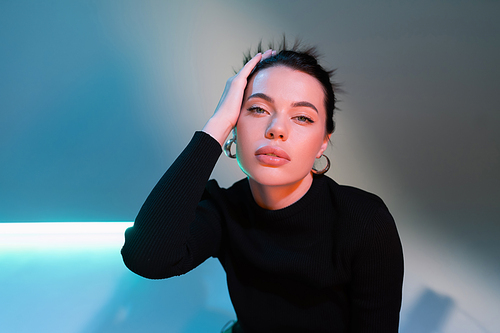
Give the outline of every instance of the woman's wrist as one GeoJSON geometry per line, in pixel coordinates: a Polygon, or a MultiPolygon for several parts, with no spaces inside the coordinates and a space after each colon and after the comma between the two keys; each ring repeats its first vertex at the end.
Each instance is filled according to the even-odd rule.
{"type": "Polygon", "coordinates": [[[223,119],[219,119],[215,117],[211,117],[207,122],[203,128],[202,131],[208,134],[218,141],[221,146],[223,146],[233,127],[228,121],[223,119]]]}

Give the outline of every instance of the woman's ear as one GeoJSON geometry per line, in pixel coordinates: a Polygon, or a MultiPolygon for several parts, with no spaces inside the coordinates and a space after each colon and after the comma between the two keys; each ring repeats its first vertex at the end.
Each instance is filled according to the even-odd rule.
{"type": "Polygon", "coordinates": [[[318,153],[316,156],[316,158],[320,158],[326,149],[327,149],[329,141],[331,137],[331,133],[327,135],[326,135],[318,153]]]}

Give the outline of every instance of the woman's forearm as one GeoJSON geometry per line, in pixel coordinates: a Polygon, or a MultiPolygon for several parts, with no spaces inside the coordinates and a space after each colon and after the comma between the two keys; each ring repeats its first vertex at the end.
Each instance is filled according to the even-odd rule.
{"type": "Polygon", "coordinates": [[[202,196],[205,185],[221,152],[219,144],[205,133],[197,132],[189,144],[170,167],[154,188],[143,205],[135,221],[134,226],[127,230],[125,236],[125,243],[122,249],[122,257],[127,267],[139,275],[150,278],[163,278],[180,274],[178,266],[181,261],[185,260],[190,251],[189,247],[190,227],[194,220],[196,208],[202,196]]]}

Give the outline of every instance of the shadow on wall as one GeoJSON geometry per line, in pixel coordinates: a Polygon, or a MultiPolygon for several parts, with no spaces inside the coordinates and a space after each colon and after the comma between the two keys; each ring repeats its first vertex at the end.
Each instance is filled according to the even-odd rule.
{"type": "Polygon", "coordinates": [[[400,329],[401,333],[422,333],[441,332],[446,322],[449,317],[454,306],[454,302],[449,296],[440,295],[429,289],[426,288],[409,312],[406,319],[402,324],[400,329]]]}
{"type": "Polygon", "coordinates": [[[490,333],[480,323],[462,310],[456,305],[453,299],[448,296],[439,294],[427,288],[422,293],[415,303],[408,311],[404,319],[400,325],[400,333],[446,333],[450,332],[457,333],[490,333]]]}
{"type": "Polygon", "coordinates": [[[233,319],[230,314],[219,312],[206,306],[207,292],[198,274],[189,273],[179,278],[175,277],[165,280],[150,280],[131,274],[125,274],[114,293],[114,297],[110,300],[88,324],[80,333],[103,333],[168,332],[188,333],[203,332],[218,332],[229,320],[233,319]]]}

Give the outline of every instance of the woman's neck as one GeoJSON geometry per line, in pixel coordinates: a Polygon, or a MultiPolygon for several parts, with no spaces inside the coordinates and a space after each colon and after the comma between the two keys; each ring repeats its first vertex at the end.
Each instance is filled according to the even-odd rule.
{"type": "Polygon", "coordinates": [[[249,184],[254,199],[260,207],[270,210],[275,210],[284,208],[293,204],[305,195],[311,186],[313,179],[312,175],[310,172],[306,177],[295,183],[283,185],[263,185],[249,178],[249,184]]]}

